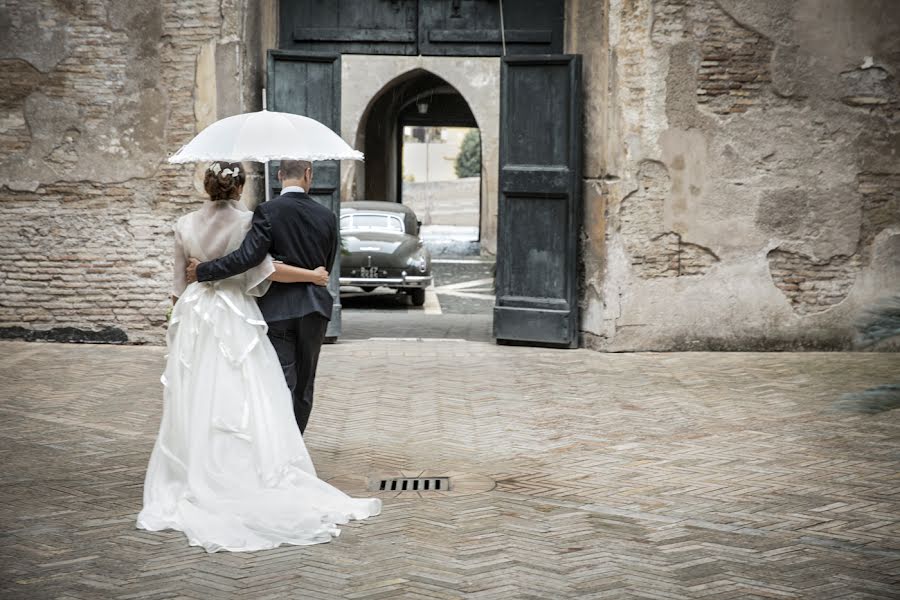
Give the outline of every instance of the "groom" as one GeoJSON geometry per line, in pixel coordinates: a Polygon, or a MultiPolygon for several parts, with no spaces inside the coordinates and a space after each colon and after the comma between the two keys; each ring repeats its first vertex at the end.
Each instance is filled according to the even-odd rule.
{"type": "MultiPolygon", "coordinates": [[[[322,266],[331,271],[338,247],[338,225],[334,213],[308,196],[312,178],[312,164],[306,161],[282,160],[277,177],[283,186],[281,195],[271,201],[262,203],[255,210],[251,227],[240,248],[225,256],[205,263],[192,260],[187,269],[188,282],[218,280],[239,274],[262,262],[268,252],[275,259],[294,266],[311,269],[322,266]]],[[[269,291],[257,301],[268,326],[268,335],[276,351],[293,398],[294,414],[301,433],[305,431],[312,408],[315,376],[320,350],[332,312],[333,298],[327,288],[310,283],[284,283],[272,282],[269,291]]]]}

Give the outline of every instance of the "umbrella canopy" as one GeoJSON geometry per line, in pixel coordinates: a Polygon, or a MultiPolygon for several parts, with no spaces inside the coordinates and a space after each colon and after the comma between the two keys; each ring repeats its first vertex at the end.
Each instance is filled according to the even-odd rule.
{"type": "Polygon", "coordinates": [[[322,123],[301,115],[263,110],[224,118],[210,125],[168,159],[169,163],[184,163],[222,160],[231,162],[248,161],[266,162],[272,160],[288,159],[314,161],[331,160],[363,160],[363,154],[351,148],[343,139],[322,123]]]}

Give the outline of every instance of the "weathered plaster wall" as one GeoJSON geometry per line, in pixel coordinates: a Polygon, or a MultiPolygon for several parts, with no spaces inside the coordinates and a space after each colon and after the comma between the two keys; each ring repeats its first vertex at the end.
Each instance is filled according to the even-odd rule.
{"type": "Polygon", "coordinates": [[[600,349],[768,349],[794,347],[847,347],[853,322],[863,307],[900,286],[900,8],[893,1],[741,0],[574,0],[569,3],[568,50],[585,54],[586,131],[585,144],[585,283],[583,328],[586,345],[600,349]]]}
{"type": "Polygon", "coordinates": [[[127,2],[42,0],[1,0],[0,5],[0,259],[0,335],[50,339],[90,339],[138,342],[161,341],[171,282],[171,223],[202,200],[202,188],[193,167],[167,165],[164,159],[208,123],[221,117],[258,107],[260,86],[259,11],[247,11],[242,0],[132,0],[127,2]]]}
{"type": "MultiPolygon", "coordinates": [[[[383,90],[390,87],[393,82],[412,71],[421,69],[437,75],[453,86],[465,99],[477,121],[482,140],[481,241],[482,252],[496,254],[497,216],[497,175],[499,171],[499,91],[500,63],[499,58],[403,56],[373,56],[343,55],[342,63],[341,131],[343,139],[353,146],[362,148],[362,136],[368,109],[383,90]]],[[[342,200],[356,199],[362,192],[360,170],[366,167],[351,161],[342,163],[342,200]]]]}
{"type": "MultiPolygon", "coordinates": [[[[603,350],[643,349],[837,347],[848,344],[851,323],[862,308],[900,284],[900,89],[900,16],[892,0],[568,0],[567,50],[584,54],[585,118],[585,231],[583,317],[585,344],[603,350]]],[[[0,335],[160,342],[170,283],[171,222],[202,199],[195,168],[167,165],[164,158],[215,118],[259,107],[265,48],[275,47],[275,0],[261,0],[248,11],[243,0],[34,0],[0,0],[0,335]]],[[[341,133],[354,144],[367,106],[385,85],[413,69],[426,69],[446,79],[466,97],[482,129],[484,162],[482,226],[485,250],[495,249],[500,60],[427,57],[345,57],[341,133]]],[[[353,197],[353,165],[344,171],[343,195],[353,197]]]]}

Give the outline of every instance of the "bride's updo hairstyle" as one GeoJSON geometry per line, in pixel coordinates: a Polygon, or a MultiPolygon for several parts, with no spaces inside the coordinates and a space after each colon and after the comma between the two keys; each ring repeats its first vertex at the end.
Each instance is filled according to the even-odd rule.
{"type": "Polygon", "coordinates": [[[204,188],[212,201],[221,201],[239,198],[241,189],[245,183],[246,177],[243,167],[238,161],[234,163],[221,161],[216,161],[207,168],[204,179],[204,188]]]}

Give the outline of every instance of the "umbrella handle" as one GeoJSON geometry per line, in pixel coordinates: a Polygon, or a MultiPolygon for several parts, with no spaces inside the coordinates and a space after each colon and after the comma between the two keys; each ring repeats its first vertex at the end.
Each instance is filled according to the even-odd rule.
{"type": "MultiPolygon", "coordinates": [[[[269,166],[268,162],[263,162],[264,174],[264,180],[265,190],[264,201],[267,202],[270,200],[270,183],[269,166]]],[[[267,90],[264,86],[262,89],[262,108],[265,112],[267,109],[267,90]]]]}

